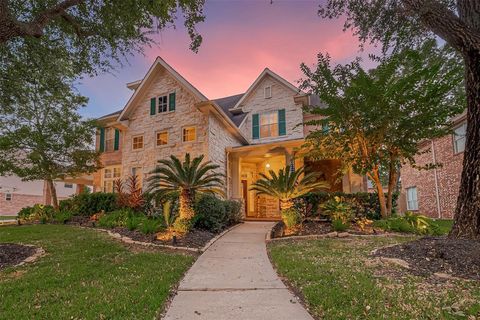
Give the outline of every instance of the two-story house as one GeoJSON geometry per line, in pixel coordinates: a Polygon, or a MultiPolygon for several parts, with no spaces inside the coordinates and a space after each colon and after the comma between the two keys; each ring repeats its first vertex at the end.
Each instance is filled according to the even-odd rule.
{"type": "Polygon", "coordinates": [[[101,158],[104,168],[94,174],[93,183],[95,191],[113,192],[113,181],[135,173],[143,182],[159,160],[174,155],[182,159],[186,153],[196,156],[203,154],[205,158],[220,166],[218,170],[225,175],[225,191],[229,198],[243,200],[246,218],[279,218],[279,202],[266,196],[258,196],[249,189],[260,173],[279,169],[289,164],[300,166],[307,162],[310,168],[321,172],[321,178],[329,181],[332,190],[350,192],[367,190],[362,177],[350,173],[342,177],[336,177],[340,160],[308,161],[295,154],[304,142],[304,138],[309,129],[302,125],[308,115],[303,114],[302,107],[313,103],[314,99],[267,68],[262,72],[245,93],[218,99],[210,100],[185,79],[163,60],[158,57],[148,71],[144,78],[126,85],[134,92],[123,109],[98,119],[102,127],[97,134],[97,147],[102,153],[101,158]]]}

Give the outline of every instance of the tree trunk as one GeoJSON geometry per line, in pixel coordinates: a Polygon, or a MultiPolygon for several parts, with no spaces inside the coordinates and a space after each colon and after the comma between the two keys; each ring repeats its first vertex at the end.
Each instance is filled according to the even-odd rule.
{"type": "Polygon", "coordinates": [[[393,207],[393,197],[394,189],[397,183],[397,180],[398,170],[396,166],[396,163],[394,159],[390,159],[389,176],[388,187],[386,203],[386,208],[387,214],[389,217],[392,213],[393,207]]]}
{"type": "Polygon", "coordinates": [[[466,143],[463,162],[463,168],[459,193],[457,201],[454,224],[449,236],[455,238],[463,238],[480,239],[480,52],[475,50],[470,50],[463,53],[465,65],[465,79],[467,102],[467,122],[466,143]]]}
{"type": "Polygon", "coordinates": [[[194,195],[192,191],[187,189],[182,189],[180,193],[179,200],[179,218],[182,219],[189,220],[193,218],[194,214],[194,195]]]}
{"type": "Polygon", "coordinates": [[[284,201],[280,200],[280,208],[282,211],[285,210],[290,209],[294,204],[293,200],[288,200],[284,201]]]}
{"type": "Polygon", "coordinates": [[[386,218],[388,217],[386,205],[385,196],[380,178],[379,174],[378,169],[374,170],[368,174],[373,182],[375,183],[379,200],[380,208],[380,213],[382,218],[386,218]]]}
{"type": "Polygon", "coordinates": [[[47,179],[47,183],[50,193],[53,207],[57,212],[59,209],[59,207],[57,195],[55,185],[52,179],[47,179]]]}

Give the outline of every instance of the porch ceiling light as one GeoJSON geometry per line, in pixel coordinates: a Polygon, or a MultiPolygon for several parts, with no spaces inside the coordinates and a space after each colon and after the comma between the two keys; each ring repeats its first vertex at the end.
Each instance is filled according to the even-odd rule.
{"type": "Polygon", "coordinates": [[[270,168],[270,164],[268,162],[266,165],[267,170],[268,169],[270,168]]]}

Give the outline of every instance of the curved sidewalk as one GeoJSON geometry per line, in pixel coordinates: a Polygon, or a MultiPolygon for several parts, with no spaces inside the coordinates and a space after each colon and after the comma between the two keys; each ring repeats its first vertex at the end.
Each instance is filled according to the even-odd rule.
{"type": "Polygon", "coordinates": [[[268,258],[265,243],[265,234],[272,227],[273,223],[257,222],[246,222],[226,234],[213,244],[194,264],[180,284],[177,294],[174,298],[163,320],[218,319],[227,320],[232,319],[267,320],[271,319],[282,320],[309,320],[313,319],[281,281],[272,267],[268,258]]]}

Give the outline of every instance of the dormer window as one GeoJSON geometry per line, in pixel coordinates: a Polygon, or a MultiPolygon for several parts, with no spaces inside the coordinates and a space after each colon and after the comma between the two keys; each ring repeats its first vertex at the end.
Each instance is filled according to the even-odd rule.
{"type": "Polygon", "coordinates": [[[168,97],[166,94],[165,96],[161,96],[158,98],[159,102],[158,109],[158,113],[168,112],[168,97]]]}
{"type": "Polygon", "coordinates": [[[264,95],[265,99],[268,99],[272,97],[272,87],[270,86],[266,86],[264,89],[264,95]]]}

